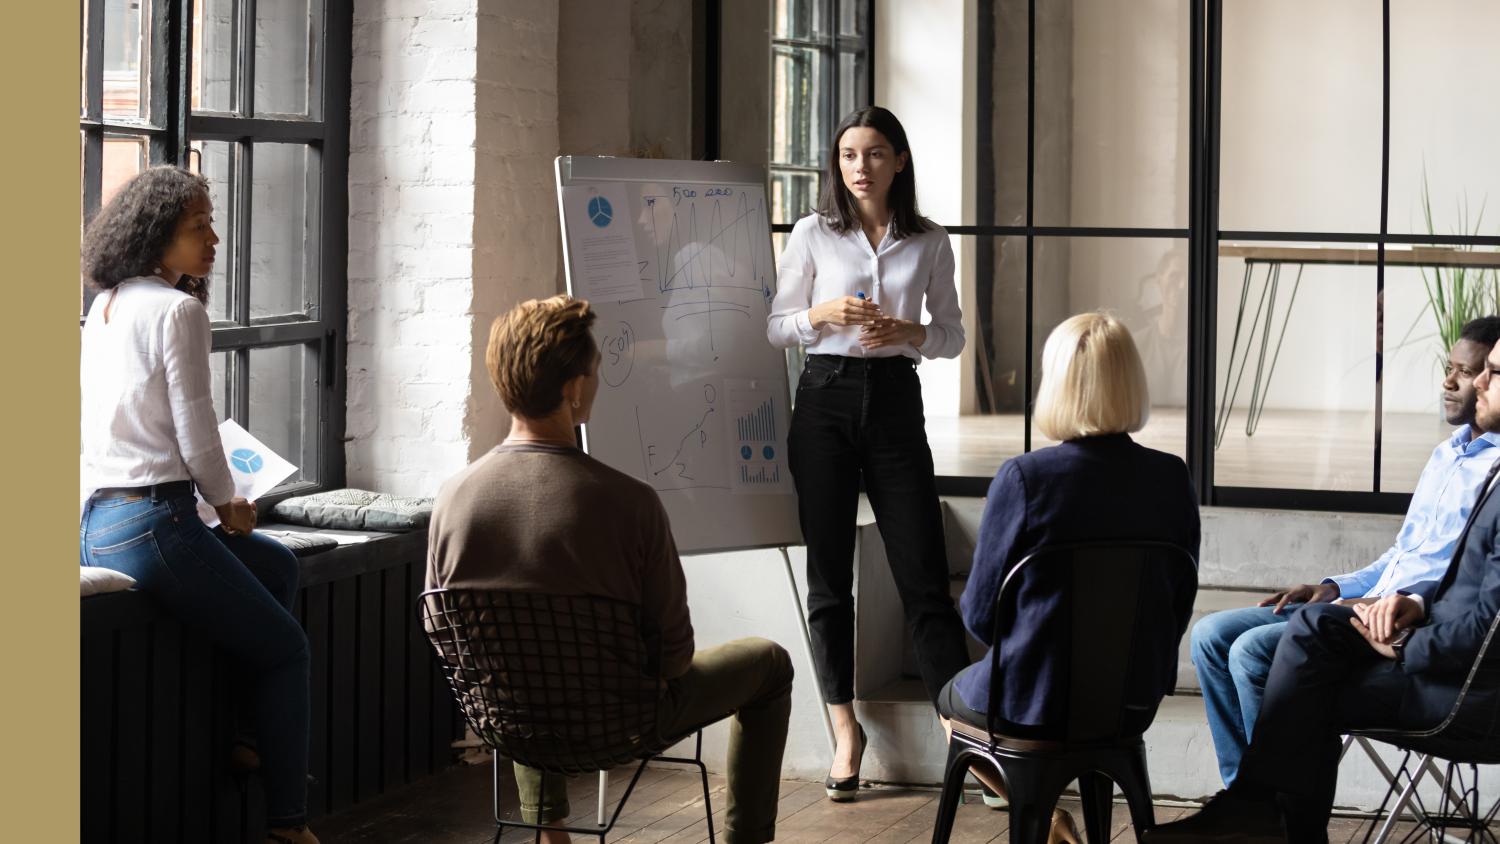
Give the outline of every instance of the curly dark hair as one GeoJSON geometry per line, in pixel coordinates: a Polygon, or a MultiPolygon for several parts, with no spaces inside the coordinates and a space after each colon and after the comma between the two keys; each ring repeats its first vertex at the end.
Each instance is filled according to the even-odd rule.
{"type": "MultiPolygon", "coordinates": [[[[160,266],[159,261],[174,238],[178,222],[188,205],[201,196],[209,194],[209,183],[204,177],[174,166],[159,166],[145,170],[126,183],[88,225],[81,247],[81,271],[83,278],[99,289],[111,289],[127,279],[155,274],[160,266]]],[[[193,280],[190,292],[207,287],[198,280],[193,280]]]]}

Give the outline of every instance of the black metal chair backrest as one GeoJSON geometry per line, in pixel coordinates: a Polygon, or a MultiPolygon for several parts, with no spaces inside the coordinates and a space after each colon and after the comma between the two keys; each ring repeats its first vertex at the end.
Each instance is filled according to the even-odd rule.
{"type": "MultiPolygon", "coordinates": [[[[1056,644],[1068,653],[1068,702],[1063,742],[1105,742],[1134,738],[1125,716],[1128,708],[1153,716],[1160,701],[1153,679],[1138,675],[1135,663],[1140,654],[1158,650],[1157,656],[1175,666],[1181,637],[1187,629],[1197,585],[1197,565],[1190,551],[1171,543],[1147,541],[1100,541],[1049,546],[1029,554],[1008,572],[998,593],[993,636],[991,700],[999,700],[1002,673],[998,665],[1004,657],[1004,633],[1023,580],[1033,587],[1061,590],[1067,621],[1063,626],[1069,642],[1056,644]]],[[[989,706],[989,732],[997,735],[996,706],[989,706]]]]}
{"type": "Polygon", "coordinates": [[[565,596],[497,590],[438,589],[425,592],[419,601],[423,624],[471,728],[484,741],[510,759],[546,771],[572,774],[602,770],[653,754],[663,747],[656,725],[662,683],[648,673],[652,655],[643,637],[638,608],[626,602],[595,596],[565,596]]]}
{"type": "Polygon", "coordinates": [[[1500,612],[1491,619],[1486,634],[1453,704],[1445,718],[1431,728],[1417,730],[1357,729],[1351,733],[1401,744],[1412,744],[1411,739],[1443,742],[1442,746],[1425,745],[1441,752],[1445,758],[1486,763],[1500,762],[1500,711],[1500,656],[1491,654],[1491,647],[1500,629],[1500,612]]]}

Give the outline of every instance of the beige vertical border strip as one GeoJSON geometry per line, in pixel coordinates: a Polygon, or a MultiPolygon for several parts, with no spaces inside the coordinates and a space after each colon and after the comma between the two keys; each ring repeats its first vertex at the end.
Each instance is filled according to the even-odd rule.
{"type": "Polygon", "coordinates": [[[4,244],[4,327],[0,385],[3,521],[6,531],[0,583],[0,654],[5,690],[0,702],[0,794],[5,794],[4,840],[61,842],[78,841],[79,600],[73,572],[78,552],[78,280],[77,267],[80,203],[77,115],[80,101],[79,4],[76,0],[8,4],[0,52],[6,122],[0,158],[0,244],[4,244]]]}

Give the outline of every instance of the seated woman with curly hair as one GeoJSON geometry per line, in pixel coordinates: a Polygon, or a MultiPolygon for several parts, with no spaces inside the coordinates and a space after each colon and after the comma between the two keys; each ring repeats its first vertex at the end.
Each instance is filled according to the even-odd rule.
{"type": "Polygon", "coordinates": [[[298,575],[296,558],[275,540],[254,533],[256,509],[237,496],[220,440],[211,391],[210,326],[203,280],[211,271],[217,242],[207,180],[171,166],[146,170],[124,185],[89,225],[83,242],[81,267],[84,278],[100,290],[86,318],[81,343],[81,481],[88,494],[81,515],[81,565],[110,568],[134,577],[140,588],[189,627],[212,639],[254,673],[252,708],[259,751],[239,753],[241,765],[258,766],[264,775],[270,843],[318,844],[305,824],[309,733],[309,644],[291,611],[298,575]],[[210,530],[197,513],[194,489],[215,509],[222,524],[210,530]]]}

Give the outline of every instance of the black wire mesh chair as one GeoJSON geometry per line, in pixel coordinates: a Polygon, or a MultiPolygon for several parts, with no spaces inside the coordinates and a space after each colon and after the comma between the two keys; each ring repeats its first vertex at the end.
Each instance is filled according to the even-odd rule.
{"type": "MultiPolygon", "coordinates": [[[[1500,674],[1500,659],[1486,659],[1500,623],[1500,614],[1496,614],[1452,707],[1443,721],[1426,730],[1351,729],[1344,743],[1344,753],[1354,743],[1360,743],[1389,783],[1376,816],[1378,820],[1394,796],[1395,802],[1374,840],[1382,844],[1391,838],[1394,827],[1408,807],[1413,807],[1417,825],[1401,839],[1404,843],[1426,838],[1443,841],[1448,830],[1469,830],[1468,841],[1498,842],[1489,826],[1500,811],[1500,796],[1484,811],[1479,799],[1478,764],[1500,764],[1500,674]],[[1370,740],[1388,744],[1404,752],[1396,772],[1392,772],[1369,745],[1370,740]],[[1429,773],[1439,788],[1438,806],[1431,812],[1416,789],[1429,773]]],[[[1372,823],[1363,840],[1368,844],[1376,829],[1372,823]]]]}
{"type": "Polygon", "coordinates": [[[424,592],[418,602],[423,625],[470,727],[493,750],[495,842],[507,828],[533,829],[539,841],[542,828],[597,836],[602,843],[615,824],[648,762],[653,760],[697,766],[701,776],[710,843],[714,837],[707,771],[702,759],[702,730],[696,729],[696,751],[692,758],[662,756],[661,752],[689,735],[661,736],[658,727],[659,703],[664,687],[655,675],[657,656],[643,638],[638,606],[599,596],[565,596],[502,590],[437,589],[424,592]],[[500,817],[500,756],[542,771],[544,777],[607,771],[617,766],[636,763],[635,773],[606,823],[602,777],[596,826],[553,827],[500,817]]]}
{"type": "MultiPolygon", "coordinates": [[[[984,727],[954,719],[932,843],[948,844],[965,777],[974,762],[985,762],[999,771],[1010,792],[1010,844],[1040,844],[1047,840],[1052,812],[1065,786],[1076,778],[1081,793],[1086,834],[1090,843],[1108,840],[1115,783],[1125,795],[1137,836],[1155,825],[1143,734],[1160,701],[1131,690],[1135,655],[1159,648],[1161,658],[1176,662],[1179,642],[1189,622],[1197,580],[1197,565],[1189,551],[1167,542],[1113,541],[1049,546],[1027,556],[1007,573],[998,594],[991,663],[993,683],[998,684],[1007,602],[1022,583],[1018,573],[1043,565],[1065,591],[1070,641],[1059,644],[1069,650],[1067,725],[1058,740],[1025,739],[1004,735],[992,705],[984,727]],[[1125,717],[1128,710],[1143,712],[1146,724],[1125,717]]],[[[999,689],[992,685],[990,698],[996,700],[999,689]]]]}

